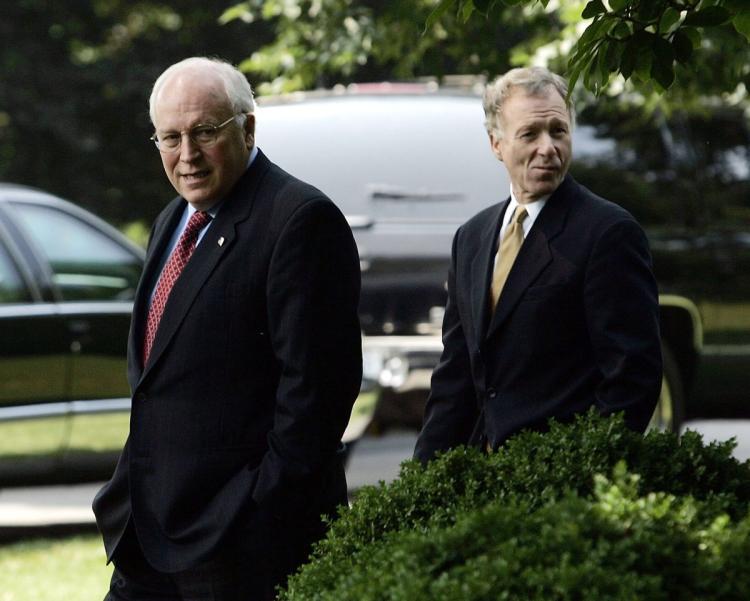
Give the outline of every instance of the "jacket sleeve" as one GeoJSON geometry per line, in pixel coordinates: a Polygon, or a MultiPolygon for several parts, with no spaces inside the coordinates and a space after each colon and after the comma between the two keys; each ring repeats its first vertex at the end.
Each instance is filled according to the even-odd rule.
{"type": "Polygon", "coordinates": [[[645,431],[656,404],[660,390],[662,373],[659,327],[657,286],[652,272],[650,252],[645,234],[635,220],[629,219],[614,223],[601,235],[595,244],[585,272],[584,299],[587,325],[596,363],[603,377],[596,391],[596,404],[603,414],[624,411],[627,425],[634,430],[645,431]]]}
{"type": "Polygon", "coordinates": [[[443,351],[439,362],[432,375],[430,394],[426,406],[423,425],[416,444],[414,457],[424,463],[433,458],[436,452],[450,449],[461,444],[467,444],[479,418],[476,396],[472,376],[469,353],[456,300],[456,284],[457,248],[461,230],[459,230],[453,240],[451,264],[448,276],[448,296],[443,323],[443,351]]]}
{"type": "Polygon", "coordinates": [[[322,197],[304,203],[291,214],[281,231],[271,257],[267,278],[267,306],[270,342],[280,373],[276,394],[272,428],[268,435],[268,450],[257,469],[252,496],[257,505],[284,503],[295,497],[298,504],[300,495],[321,485],[320,475],[335,458],[354,402],[359,392],[362,372],[361,336],[358,315],[360,284],[359,259],[351,231],[344,217],[331,201],[322,197]]]}

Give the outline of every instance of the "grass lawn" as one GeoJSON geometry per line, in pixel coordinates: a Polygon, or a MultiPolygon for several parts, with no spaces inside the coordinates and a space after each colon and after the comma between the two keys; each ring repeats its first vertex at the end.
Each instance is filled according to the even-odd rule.
{"type": "Polygon", "coordinates": [[[101,601],[108,589],[112,567],[105,565],[105,555],[100,536],[94,534],[63,539],[37,540],[0,546],[0,601],[101,601]]]}

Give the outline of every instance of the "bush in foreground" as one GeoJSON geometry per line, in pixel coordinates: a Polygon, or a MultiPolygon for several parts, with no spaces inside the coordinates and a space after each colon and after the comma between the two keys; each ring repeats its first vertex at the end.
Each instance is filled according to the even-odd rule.
{"type": "Polygon", "coordinates": [[[445,454],[423,468],[413,461],[403,464],[400,477],[391,484],[364,488],[316,548],[313,558],[290,582],[280,598],[290,601],[321,599],[447,599],[749,599],[729,593],[748,585],[741,577],[729,579],[721,574],[750,573],[747,512],[750,501],[750,464],[732,459],[733,442],[704,445],[699,435],[687,432],[681,439],[671,434],[653,432],[644,437],[627,430],[621,417],[601,418],[592,412],[569,424],[550,423],[549,433],[522,432],[491,456],[464,447],[445,454]],[[720,596],[706,596],[696,583],[705,578],[720,596]],[[596,487],[594,474],[607,478],[596,487]],[[605,495],[605,481],[616,482],[605,495]],[[620,509],[609,511],[617,497],[620,509]]]}

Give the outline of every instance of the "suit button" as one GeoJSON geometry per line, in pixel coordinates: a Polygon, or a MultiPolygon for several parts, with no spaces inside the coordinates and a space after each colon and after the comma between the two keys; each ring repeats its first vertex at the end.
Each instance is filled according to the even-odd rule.
{"type": "Polygon", "coordinates": [[[497,393],[496,389],[492,388],[489,388],[487,392],[488,398],[493,399],[497,397],[497,393]]]}
{"type": "Polygon", "coordinates": [[[144,392],[140,392],[135,395],[134,400],[138,402],[144,402],[147,400],[147,396],[144,392]]]}

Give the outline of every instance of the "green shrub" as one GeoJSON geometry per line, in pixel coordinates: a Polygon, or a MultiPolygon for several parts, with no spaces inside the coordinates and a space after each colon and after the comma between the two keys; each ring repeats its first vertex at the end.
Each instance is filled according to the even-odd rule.
{"type": "MultiPolygon", "coordinates": [[[[413,461],[403,463],[399,478],[390,484],[362,488],[355,501],[332,526],[327,537],[317,545],[312,560],[291,582],[282,600],[328,599],[325,592],[344,578],[354,588],[353,577],[367,577],[361,566],[385,561],[388,556],[399,557],[440,536],[447,536],[467,520],[501,519],[472,517],[479,511],[501,511],[543,517],[558,510],[563,516],[571,504],[592,503],[596,473],[613,479],[621,461],[638,476],[632,496],[641,500],[654,491],[676,497],[690,495],[694,515],[689,525],[708,528],[723,513],[731,525],[746,516],[750,502],[750,462],[740,463],[731,456],[735,442],[704,444],[699,434],[688,432],[680,438],[672,434],[653,432],[644,437],[627,429],[621,416],[602,418],[592,411],[567,425],[551,421],[547,433],[524,432],[512,438],[499,451],[487,456],[474,449],[458,448],[436,458],[425,468],[413,461]]],[[[389,571],[376,577],[378,581],[406,578],[400,585],[405,590],[420,586],[417,578],[390,564],[378,567],[389,571]]],[[[624,594],[611,599],[659,598],[640,593],[624,594]]],[[[479,546],[484,543],[475,528],[472,532],[479,546]]],[[[385,596],[371,598],[405,599],[409,596],[385,596]]],[[[487,599],[517,598],[492,595],[487,599]]],[[[456,566],[468,565],[463,557],[456,566]]],[[[503,540],[495,539],[497,544],[509,544],[503,540]]]]}
{"type": "Polygon", "coordinates": [[[412,531],[395,532],[363,551],[349,570],[340,570],[331,578],[308,578],[305,571],[290,582],[286,600],[329,601],[455,601],[526,600],[627,601],[640,600],[721,601],[750,599],[750,518],[730,527],[728,516],[718,516],[705,525],[699,518],[701,501],[656,492],[640,498],[626,474],[619,474],[615,485],[600,476],[592,499],[584,499],[572,493],[537,508],[521,499],[506,504],[494,503],[462,515],[454,524],[433,528],[428,534],[412,531]]]}

